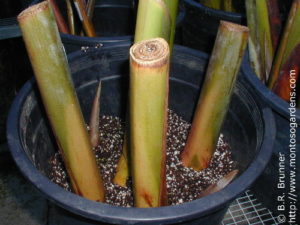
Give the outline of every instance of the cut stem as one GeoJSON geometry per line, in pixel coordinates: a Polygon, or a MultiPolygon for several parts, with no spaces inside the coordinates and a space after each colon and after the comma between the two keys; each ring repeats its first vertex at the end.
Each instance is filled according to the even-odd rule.
{"type": "Polygon", "coordinates": [[[53,14],[47,1],[37,4],[26,9],[18,16],[18,20],[33,69],[46,111],[64,161],[74,192],[91,200],[100,201],[104,201],[104,188],[92,149],[87,131],[75,90],[73,86],[67,60],[53,14]]]}
{"type": "Polygon", "coordinates": [[[247,42],[249,30],[247,27],[223,21],[221,21],[211,58],[209,63],[201,93],[193,120],[192,126],[188,138],[185,148],[181,156],[183,164],[196,170],[201,170],[207,168],[210,162],[212,156],[215,150],[221,127],[227,112],[235,83],[247,42]]]}
{"type": "MultiPolygon", "coordinates": [[[[169,49],[171,50],[173,46],[175,33],[176,21],[177,14],[178,8],[178,0],[142,0],[144,1],[139,1],[137,21],[136,27],[135,38],[135,42],[158,37],[164,38],[170,45],[169,49]],[[154,23],[157,26],[153,26],[154,23]]],[[[126,146],[128,141],[125,139],[129,136],[125,132],[125,137],[123,145],[123,151],[117,167],[117,171],[114,180],[115,183],[121,186],[125,186],[129,173],[129,166],[127,161],[127,157],[125,157],[128,153],[128,146],[126,146]]]]}
{"type": "Polygon", "coordinates": [[[135,204],[136,207],[156,207],[166,205],[167,201],[166,188],[166,167],[165,163],[166,151],[167,111],[168,103],[169,58],[169,47],[167,42],[161,38],[156,38],[137,43],[131,47],[130,52],[130,107],[130,139],[133,185],[135,204]]]}
{"type": "Polygon", "coordinates": [[[101,87],[101,81],[100,81],[97,89],[95,97],[93,103],[90,119],[90,136],[92,147],[97,147],[100,141],[99,138],[100,138],[99,134],[100,112],[100,105],[101,87]]]}
{"type": "Polygon", "coordinates": [[[287,101],[289,101],[291,92],[290,81],[291,78],[297,80],[299,73],[300,57],[299,59],[300,51],[300,0],[294,0],[289,14],[281,41],[273,64],[272,73],[269,81],[268,86],[271,89],[282,98],[287,101]]]}

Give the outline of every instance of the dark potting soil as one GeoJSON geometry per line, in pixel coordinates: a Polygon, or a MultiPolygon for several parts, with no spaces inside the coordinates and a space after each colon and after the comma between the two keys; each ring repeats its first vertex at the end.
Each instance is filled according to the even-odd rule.
{"type": "MultiPolygon", "coordinates": [[[[229,145],[224,140],[223,135],[220,135],[216,151],[208,168],[199,172],[183,166],[179,157],[184,147],[190,127],[189,123],[185,121],[174,112],[169,111],[168,116],[167,151],[167,166],[166,170],[167,174],[167,182],[168,200],[170,205],[174,205],[198,199],[201,192],[211,184],[215,183],[225,175],[235,169],[235,163],[232,159],[229,145]]],[[[127,187],[123,187],[113,184],[112,180],[115,174],[117,163],[122,151],[122,147],[124,131],[124,124],[119,118],[110,116],[102,116],[100,119],[100,145],[94,149],[98,165],[103,176],[106,192],[106,203],[114,205],[129,207],[133,205],[133,195],[131,187],[131,178],[127,182],[127,187]]],[[[51,166],[50,179],[55,183],[61,186],[66,190],[71,191],[69,180],[62,161],[61,155],[57,152],[49,161],[51,166]]]]}

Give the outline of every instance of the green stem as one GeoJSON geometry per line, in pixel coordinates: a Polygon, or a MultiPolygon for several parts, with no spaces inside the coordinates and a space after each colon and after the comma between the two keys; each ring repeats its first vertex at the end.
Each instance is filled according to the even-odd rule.
{"type": "Polygon", "coordinates": [[[80,107],[72,81],[66,57],[55,20],[52,12],[47,1],[37,4],[26,9],[18,16],[18,20],[33,69],[35,76],[50,123],[63,157],[71,182],[74,192],[89,199],[97,201],[104,201],[104,187],[102,181],[91,146],[89,137],[81,111],[80,107]]]}
{"type": "Polygon", "coordinates": [[[251,66],[258,77],[261,81],[265,82],[265,78],[263,73],[262,72],[262,66],[261,61],[259,58],[259,48],[256,31],[257,33],[257,24],[256,19],[257,21],[256,12],[256,7],[255,0],[246,0],[245,2],[246,6],[247,24],[250,30],[249,43],[249,55],[251,66]]]}
{"type": "Polygon", "coordinates": [[[168,98],[169,62],[169,47],[167,42],[161,38],[156,38],[136,43],[130,50],[130,107],[130,139],[133,185],[135,204],[136,207],[156,207],[166,205],[166,184],[165,171],[166,167],[165,163],[166,149],[167,116],[168,98]]]}
{"type": "Polygon", "coordinates": [[[169,9],[169,13],[171,18],[171,31],[169,43],[170,49],[172,53],[172,51],[174,43],[175,34],[176,28],[176,22],[178,11],[178,6],[179,0],[164,0],[168,9],[169,9]]]}
{"type": "Polygon", "coordinates": [[[135,43],[140,41],[159,37],[164,38],[168,43],[170,40],[171,30],[171,26],[172,22],[170,13],[164,1],[165,0],[142,0],[144,1],[139,1],[137,19],[136,25],[135,36],[134,41],[135,43]]]}
{"type": "Polygon", "coordinates": [[[231,97],[242,59],[248,39],[249,30],[247,27],[223,21],[221,21],[214,47],[210,60],[203,85],[191,128],[185,148],[181,156],[183,164],[196,170],[201,170],[207,168],[210,162],[212,156],[215,150],[221,127],[225,118],[229,105],[231,97]]]}
{"type": "MultiPolygon", "coordinates": [[[[176,20],[178,8],[178,0],[145,0],[139,2],[138,15],[135,37],[135,42],[151,38],[160,37],[164,38],[169,43],[170,47],[170,51],[172,51],[174,41],[176,24],[176,20]],[[157,24],[157,27],[151,24],[157,24]]],[[[126,145],[127,141],[124,141],[123,148],[123,152],[117,167],[117,171],[114,180],[115,183],[121,186],[125,186],[129,173],[129,166],[127,161],[127,157],[123,156],[127,155],[128,147],[124,145],[126,145]]],[[[125,133],[125,140],[128,135],[125,133]]]]}
{"type": "Polygon", "coordinates": [[[256,0],[257,31],[256,29],[258,43],[260,47],[260,59],[263,64],[262,68],[263,70],[264,75],[266,82],[269,78],[269,76],[272,65],[274,54],[272,41],[271,34],[271,29],[269,21],[269,17],[267,4],[267,0],[256,0]]]}
{"type": "Polygon", "coordinates": [[[268,80],[270,72],[272,65],[274,54],[273,44],[271,36],[271,29],[270,25],[267,0],[246,0],[247,23],[250,30],[250,40],[249,44],[250,50],[250,60],[255,72],[256,72],[258,77],[264,82],[268,80]]]}

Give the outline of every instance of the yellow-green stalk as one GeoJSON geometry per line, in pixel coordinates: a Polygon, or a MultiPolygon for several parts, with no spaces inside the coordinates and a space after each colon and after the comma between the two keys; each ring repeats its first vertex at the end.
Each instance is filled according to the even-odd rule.
{"type": "Polygon", "coordinates": [[[128,178],[130,174],[129,162],[128,155],[129,154],[128,147],[128,133],[126,130],[124,137],[121,155],[117,165],[116,174],[113,180],[113,183],[123,187],[126,187],[126,185],[128,178]]]}
{"type": "Polygon", "coordinates": [[[131,149],[131,165],[135,206],[144,208],[151,207],[156,207],[166,205],[166,177],[165,173],[166,167],[165,163],[166,151],[167,112],[168,104],[169,57],[169,47],[167,42],[161,38],[157,38],[136,43],[130,50],[130,71],[129,110],[130,132],[129,136],[131,149]]]}
{"type": "Polygon", "coordinates": [[[144,0],[140,1],[139,0],[138,9],[135,32],[134,41],[135,43],[143,40],[147,40],[147,39],[160,37],[165,39],[169,44],[171,35],[171,28],[172,24],[170,12],[168,9],[164,0],[144,0]]]}
{"type": "Polygon", "coordinates": [[[263,73],[265,74],[266,82],[269,78],[269,76],[271,69],[274,56],[274,52],[273,47],[271,35],[271,29],[269,19],[267,0],[256,0],[257,20],[257,37],[260,47],[260,59],[263,63],[263,73]]]}
{"type": "Polygon", "coordinates": [[[225,118],[229,105],[231,97],[244,52],[248,41],[249,30],[247,27],[223,21],[221,21],[214,47],[209,63],[204,82],[196,110],[194,116],[192,125],[185,148],[181,156],[184,165],[199,171],[208,167],[212,156],[215,150],[221,127],[225,118]]]}
{"type": "Polygon", "coordinates": [[[30,7],[25,10],[18,16],[18,20],[33,69],[46,111],[53,131],[64,160],[65,164],[74,192],[86,198],[96,201],[104,201],[104,189],[101,177],[92,150],[92,148],[75,90],[73,86],[67,60],[54,17],[47,1],[43,2],[30,7]]]}
{"type": "Polygon", "coordinates": [[[176,22],[178,11],[178,4],[179,0],[164,0],[169,11],[169,12],[171,19],[171,28],[170,40],[168,41],[169,43],[171,53],[173,48],[175,35],[176,27],[176,22]]]}
{"type": "Polygon", "coordinates": [[[257,24],[256,19],[257,21],[256,11],[256,7],[255,0],[246,0],[245,2],[246,6],[247,24],[250,30],[249,41],[249,57],[251,66],[257,76],[261,81],[265,82],[265,77],[262,71],[262,63],[260,60],[259,51],[260,51],[257,39],[257,33],[256,35],[257,29],[257,24]]]}
{"type": "Polygon", "coordinates": [[[279,46],[273,65],[271,76],[269,81],[268,86],[271,89],[282,98],[287,101],[289,101],[291,96],[290,95],[291,92],[290,81],[291,78],[297,80],[299,74],[300,60],[299,56],[300,54],[300,0],[294,0],[292,5],[290,11],[281,40],[279,46]]]}

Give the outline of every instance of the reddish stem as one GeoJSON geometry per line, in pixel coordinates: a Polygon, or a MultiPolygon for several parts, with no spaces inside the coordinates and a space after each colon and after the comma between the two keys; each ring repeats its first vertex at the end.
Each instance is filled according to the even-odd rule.
{"type": "Polygon", "coordinates": [[[55,0],[48,0],[48,1],[50,4],[54,14],[55,18],[59,31],[63,33],[70,34],[69,28],[68,27],[63,17],[57,4],[55,0]]]}
{"type": "Polygon", "coordinates": [[[269,20],[270,24],[271,34],[273,48],[275,51],[278,45],[281,31],[282,27],[282,22],[280,17],[280,13],[279,9],[278,0],[268,0],[267,3],[269,16],[269,20]]]}
{"type": "Polygon", "coordinates": [[[286,101],[289,102],[291,95],[292,90],[294,92],[295,90],[291,88],[291,79],[293,79],[297,80],[298,76],[299,76],[300,64],[300,56],[299,58],[300,52],[300,44],[298,44],[296,48],[293,50],[285,64],[282,67],[279,74],[279,77],[276,84],[274,86],[273,91],[279,96],[286,101]]]}

